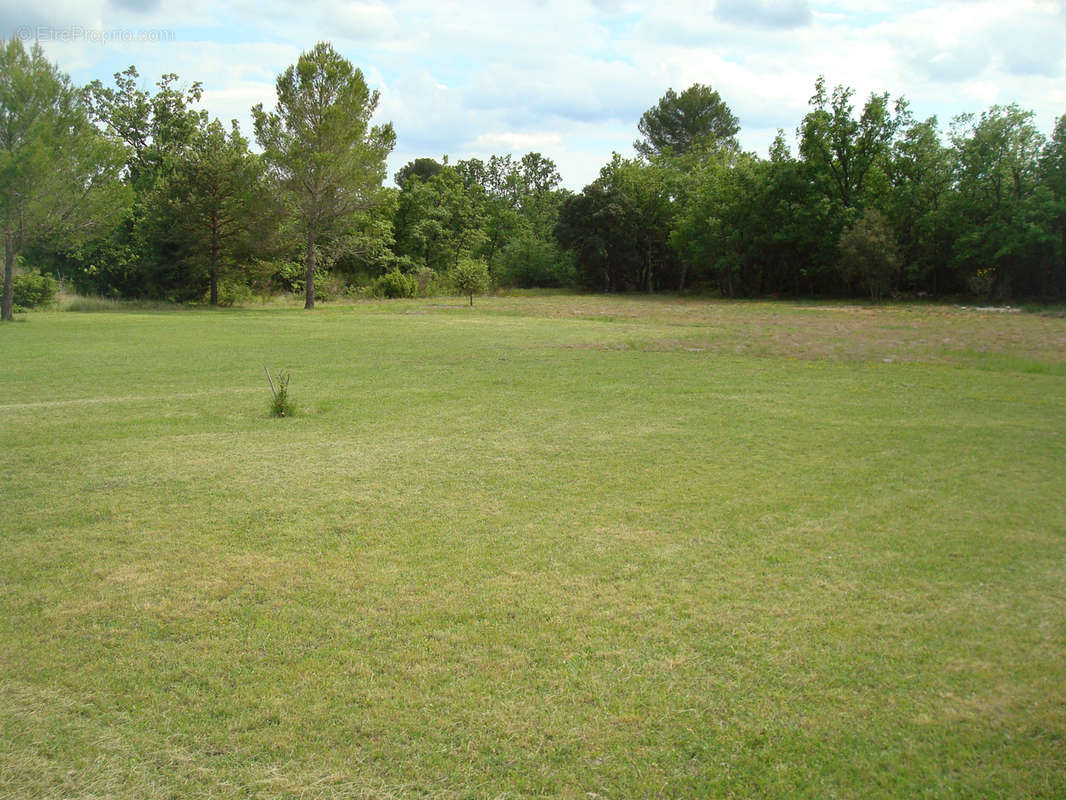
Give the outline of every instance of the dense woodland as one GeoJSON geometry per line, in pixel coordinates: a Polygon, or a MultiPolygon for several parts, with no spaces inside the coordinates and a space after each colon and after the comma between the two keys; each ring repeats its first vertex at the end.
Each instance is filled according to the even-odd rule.
{"type": "Polygon", "coordinates": [[[60,278],[79,293],[225,304],[277,292],[303,293],[307,304],[344,295],[407,296],[456,288],[471,295],[486,287],[566,287],[605,292],[701,291],[730,296],[972,296],[995,300],[1020,297],[1055,301],[1066,296],[1066,116],[1060,117],[1048,138],[1036,128],[1033,114],[1012,104],[956,118],[945,128],[937,119],[915,120],[904,99],[877,93],[860,102],[851,89],[817,80],[792,153],[782,130],[765,158],[739,148],[740,122],[715,90],[700,84],[666,95],[637,122],[633,157],[615,153],[595,181],[576,194],[563,188],[554,162],[538,153],[457,160],[419,157],[399,170],[388,187],[385,163],[397,137],[390,124],[371,123],[379,98],[353,66],[323,42],[278,77],[276,110],[253,109],[255,148],[234,122],[229,127],[196,107],[203,87],[168,73],[147,91],[135,67],[115,75],[113,83],[76,87],[36,48],[11,39],[0,52],[0,214],[5,250],[4,318],[11,318],[14,284],[60,278]]]}

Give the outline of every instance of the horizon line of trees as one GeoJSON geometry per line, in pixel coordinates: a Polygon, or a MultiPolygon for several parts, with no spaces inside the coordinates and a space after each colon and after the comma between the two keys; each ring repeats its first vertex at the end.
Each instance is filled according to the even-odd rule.
{"type": "Polygon", "coordinates": [[[135,66],[115,75],[113,84],[76,87],[40,51],[12,38],[0,49],[0,217],[5,253],[3,318],[11,319],[15,268],[55,275],[82,293],[224,304],[280,290],[304,294],[306,307],[342,293],[410,295],[456,286],[564,287],[605,292],[712,291],[725,296],[967,294],[993,299],[1066,297],[1066,115],[1046,138],[1036,127],[1033,113],[1010,104],[955,118],[945,133],[935,117],[916,121],[904,99],[874,93],[857,109],[853,89],[817,81],[792,154],[780,130],[765,159],[739,148],[740,122],[715,90],[702,84],[667,93],[639,119],[634,158],[615,153],[596,179],[577,194],[564,189],[555,163],[538,152],[460,160],[416,158],[394,174],[395,187],[385,187],[386,159],[397,141],[391,124],[372,124],[379,97],[355,66],[321,42],[278,77],[276,109],[253,108],[257,154],[239,130],[195,109],[203,85],[181,86],[177,75],[164,74],[151,92],[141,87],[135,66]]]}

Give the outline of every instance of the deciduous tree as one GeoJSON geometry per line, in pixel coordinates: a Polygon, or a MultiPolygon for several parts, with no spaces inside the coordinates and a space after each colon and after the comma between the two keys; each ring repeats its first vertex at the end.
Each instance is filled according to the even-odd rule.
{"type": "Polygon", "coordinates": [[[892,142],[896,134],[910,119],[906,102],[899,98],[891,108],[889,93],[870,95],[859,117],[854,116],[853,89],[839,85],[829,95],[823,77],[819,77],[810,103],[812,110],[805,116],[800,129],[800,156],[810,166],[812,178],[825,186],[824,190],[846,209],[863,206],[866,192],[878,176],[883,179],[892,142]]]}
{"type": "Polygon", "coordinates": [[[65,244],[73,247],[113,221],[128,199],[119,179],[123,161],[122,147],[104,137],[90,122],[82,93],[73,88],[68,77],[47,61],[39,45],[34,44],[28,51],[16,37],[0,46],[0,230],[4,239],[4,282],[0,319],[12,320],[14,264],[21,249],[47,241],[50,245],[65,244]]]}
{"type": "Polygon", "coordinates": [[[1053,200],[1051,191],[1039,182],[1039,161],[1045,140],[1034,124],[1032,112],[1011,106],[994,106],[978,116],[961,114],[954,122],[951,138],[955,155],[955,192],[951,200],[951,211],[957,223],[953,254],[954,267],[967,278],[980,270],[990,268],[995,272],[994,294],[1000,297],[1041,292],[1047,263],[1057,245],[1051,231],[1053,200]]]}

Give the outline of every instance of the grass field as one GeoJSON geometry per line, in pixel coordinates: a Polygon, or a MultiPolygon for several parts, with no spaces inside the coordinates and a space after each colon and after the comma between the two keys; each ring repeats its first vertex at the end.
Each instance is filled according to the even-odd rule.
{"type": "Polygon", "coordinates": [[[369,303],[302,309],[35,314],[0,328],[0,798],[365,798],[1066,797],[1066,318],[955,309],[550,296],[369,303]],[[263,365],[291,371],[298,417],[270,419],[263,365]]]}

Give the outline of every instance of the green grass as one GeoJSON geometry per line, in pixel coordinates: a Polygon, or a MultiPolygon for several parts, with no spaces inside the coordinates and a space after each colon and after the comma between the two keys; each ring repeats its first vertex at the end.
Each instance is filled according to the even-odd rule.
{"type": "Polygon", "coordinates": [[[0,329],[0,477],[0,798],[831,797],[1063,797],[1066,773],[1066,319],[930,308],[544,296],[368,303],[295,309],[86,314],[38,313],[0,329]],[[263,365],[290,372],[298,416],[274,420],[263,365]]]}

